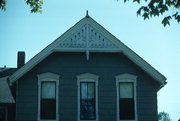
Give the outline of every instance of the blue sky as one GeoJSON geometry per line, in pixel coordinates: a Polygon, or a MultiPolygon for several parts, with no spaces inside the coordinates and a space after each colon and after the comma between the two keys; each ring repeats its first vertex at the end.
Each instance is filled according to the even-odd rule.
{"type": "MultiPolygon", "coordinates": [[[[172,20],[171,25],[164,28],[161,23],[162,17],[156,17],[149,20],[144,21],[143,18],[136,16],[136,12],[140,5],[131,3],[131,2],[125,4],[122,2],[114,0],[77,0],[73,1],[67,0],[44,0],[43,9],[43,14],[34,14],[30,13],[30,9],[23,0],[7,0],[7,8],[6,12],[0,11],[0,67],[3,67],[5,65],[8,67],[16,67],[17,51],[26,51],[26,62],[39,52],[45,47],[52,42],[68,29],[85,16],[86,10],[89,10],[89,15],[134,51],[160,72],[167,77],[168,84],[158,92],[158,111],[165,111],[169,113],[173,121],[177,121],[180,117],[180,81],[179,77],[180,73],[180,25],[173,21],[172,20]]],[[[170,10],[171,14],[173,11],[170,10]]]]}

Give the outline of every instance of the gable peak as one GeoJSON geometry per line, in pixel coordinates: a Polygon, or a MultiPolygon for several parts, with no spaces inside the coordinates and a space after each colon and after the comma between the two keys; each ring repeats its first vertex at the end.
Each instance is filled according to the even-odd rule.
{"type": "Polygon", "coordinates": [[[88,10],[86,10],[86,17],[89,17],[88,10]]]}

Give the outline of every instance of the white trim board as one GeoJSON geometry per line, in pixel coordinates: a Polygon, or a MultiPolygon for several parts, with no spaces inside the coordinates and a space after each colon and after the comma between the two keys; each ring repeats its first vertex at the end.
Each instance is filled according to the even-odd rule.
{"type": "Polygon", "coordinates": [[[143,70],[149,74],[152,77],[159,83],[163,85],[165,84],[166,78],[149,64],[139,56],[133,51],[125,45],[118,39],[109,32],[103,27],[90,17],[86,16],[77,23],[58,38],[53,42],[45,48],[30,60],[22,67],[9,77],[10,81],[10,82],[14,82],[20,78],[34,67],[53,52],[89,52],[117,52],[121,52],[136,64],[143,70]],[[98,41],[93,41],[96,40],[98,41]]]}

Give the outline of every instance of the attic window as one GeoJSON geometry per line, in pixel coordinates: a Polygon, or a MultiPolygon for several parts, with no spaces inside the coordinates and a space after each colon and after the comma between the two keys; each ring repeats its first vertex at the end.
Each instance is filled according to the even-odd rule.
{"type": "Polygon", "coordinates": [[[120,109],[119,113],[120,117],[118,118],[121,120],[133,120],[135,119],[134,110],[135,112],[134,107],[134,100],[133,87],[133,83],[131,82],[120,82],[119,85],[119,111],[120,109]]]}
{"type": "Polygon", "coordinates": [[[137,121],[137,116],[136,99],[136,79],[137,77],[133,75],[129,74],[122,74],[117,76],[116,77],[117,94],[117,121],[137,121]]]}
{"type": "Polygon", "coordinates": [[[58,95],[59,75],[51,73],[45,73],[38,75],[38,121],[45,121],[49,120],[54,121],[58,120],[59,116],[58,111],[58,95]]]}
{"type": "Polygon", "coordinates": [[[98,76],[89,73],[85,73],[77,76],[78,93],[78,120],[76,121],[98,121],[98,95],[97,97],[98,93],[97,91],[98,85],[98,76]]]}
{"type": "Polygon", "coordinates": [[[54,82],[42,82],[41,85],[41,110],[40,114],[41,114],[40,118],[43,119],[56,119],[56,94],[55,96],[56,92],[55,94],[56,87],[56,83],[54,82]]]}
{"type": "Polygon", "coordinates": [[[81,82],[80,85],[80,95],[81,93],[80,98],[80,119],[83,120],[92,120],[96,119],[95,100],[95,83],[93,82],[81,82]]]}

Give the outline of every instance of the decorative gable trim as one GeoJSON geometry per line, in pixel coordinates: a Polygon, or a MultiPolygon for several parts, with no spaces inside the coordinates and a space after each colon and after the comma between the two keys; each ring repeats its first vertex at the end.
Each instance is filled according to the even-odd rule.
{"type": "Polygon", "coordinates": [[[17,80],[30,70],[53,52],[86,52],[87,58],[88,61],[89,57],[89,53],[92,52],[121,52],[125,55],[142,69],[155,79],[157,82],[163,85],[165,82],[166,78],[160,73],[156,70],[139,56],[120,41],[103,27],[90,17],[88,16],[87,16],[82,19],[76,24],[58,38],[39,53],[35,56],[29,61],[21,68],[14,73],[14,74],[10,76],[10,80],[11,82],[15,82],[17,80]]]}
{"type": "Polygon", "coordinates": [[[68,49],[78,49],[87,50],[92,49],[90,50],[107,49],[118,49],[118,48],[114,43],[109,40],[89,24],[88,20],[83,27],[74,33],[65,40],[64,40],[61,42],[60,43],[56,48],[56,50],[66,49],[70,50],[68,49]]]}

